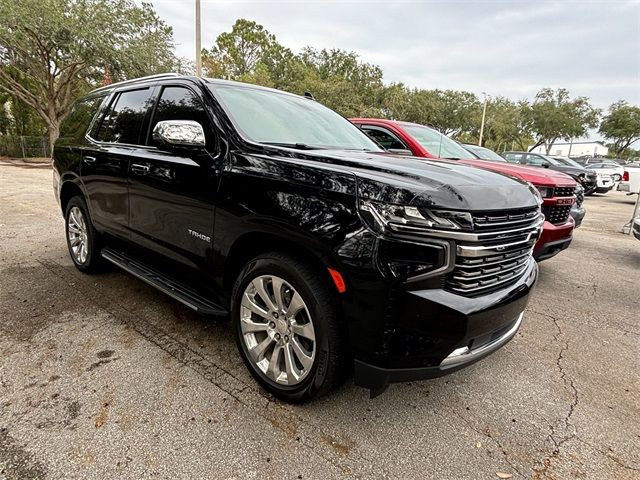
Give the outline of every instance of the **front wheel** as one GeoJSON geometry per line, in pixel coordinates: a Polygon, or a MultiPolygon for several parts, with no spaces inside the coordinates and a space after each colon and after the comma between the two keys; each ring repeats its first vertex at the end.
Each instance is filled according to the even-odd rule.
{"type": "Polygon", "coordinates": [[[622,177],[620,174],[614,174],[613,177],[614,182],[618,182],[621,181],[622,177]]]}
{"type": "Polygon", "coordinates": [[[264,389],[283,400],[299,403],[322,395],[338,383],[344,371],[344,334],[340,324],[337,305],[327,280],[306,262],[295,257],[279,253],[268,253],[255,258],[248,263],[238,277],[232,295],[232,317],[235,327],[237,344],[244,361],[252,374],[264,389]]]}

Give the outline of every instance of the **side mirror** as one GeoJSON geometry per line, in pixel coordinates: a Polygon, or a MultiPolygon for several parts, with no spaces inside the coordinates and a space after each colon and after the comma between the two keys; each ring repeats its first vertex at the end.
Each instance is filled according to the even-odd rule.
{"type": "Polygon", "coordinates": [[[545,168],[549,168],[550,166],[550,164],[549,163],[545,161],[545,162],[542,163],[542,167],[545,168]]]}
{"type": "Polygon", "coordinates": [[[387,151],[391,153],[396,155],[409,156],[413,156],[413,152],[411,150],[405,149],[388,149],[387,151]]]}
{"type": "Polygon", "coordinates": [[[205,135],[203,128],[198,122],[190,120],[170,120],[166,121],[161,121],[157,123],[153,130],[152,136],[154,141],[158,142],[160,148],[168,150],[183,150],[204,149],[206,145],[205,135]]]}

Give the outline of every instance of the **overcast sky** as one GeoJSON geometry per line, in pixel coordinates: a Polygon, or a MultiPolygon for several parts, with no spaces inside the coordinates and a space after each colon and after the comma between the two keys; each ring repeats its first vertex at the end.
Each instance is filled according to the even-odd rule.
{"type": "MultiPolygon", "coordinates": [[[[596,106],[603,108],[620,99],[640,105],[640,0],[578,1],[394,1],[212,1],[202,0],[202,47],[209,48],[221,32],[229,31],[236,18],[255,20],[276,36],[280,43],[296,51],[307,45],[319,48],[338,48],[357,52],[364,61],[381,65],[386,82],[401,81],[412,87],[468,90],[478,94],[503,95],[513,99],[530,98],[542,87],[567,87],[573,96],[588,96],[596,106]]],[[[173,26],[178,55],[194,59],[194,0],[153,0],[153,4],[161,17],[173,26]]]]}

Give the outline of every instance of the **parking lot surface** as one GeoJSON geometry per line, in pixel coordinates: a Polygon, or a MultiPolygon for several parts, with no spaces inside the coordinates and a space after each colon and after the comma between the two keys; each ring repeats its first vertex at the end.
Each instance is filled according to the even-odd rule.
{"type": "Polygon", "coordinates": [[[374,400],[350,381],[329,396],[301,407],[284,404],[264,394],[253,381],[237,353],[231,329],[225,321],[202,317],[129,275],[114,269],[91,277],[76,271],[67,253],[60,210],[53,197],[51,170],[0,164],[0,479],[61,478],[406,478],[475,479],[509,478],[640,478],[640,242],[618,232],[632,214],[634,199],[620,192],[586,198],[587,216],[568,251],[540,264],[540,277],[519,334],[504,348],[471,367],[437,380],[394,385],[374,400]]]}

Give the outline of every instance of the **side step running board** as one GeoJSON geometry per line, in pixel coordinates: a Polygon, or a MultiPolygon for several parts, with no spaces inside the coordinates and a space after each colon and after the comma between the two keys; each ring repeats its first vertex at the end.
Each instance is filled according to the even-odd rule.
{"type": "Polygon", "coordinates": [[[222,316],[228,315],[228,311],[219,305],[206,298],[193,289],[142,263],[122,253],[107,247],[101,251],[102,257],[126,271],[201,314],[209,315],[222,316]]]}

